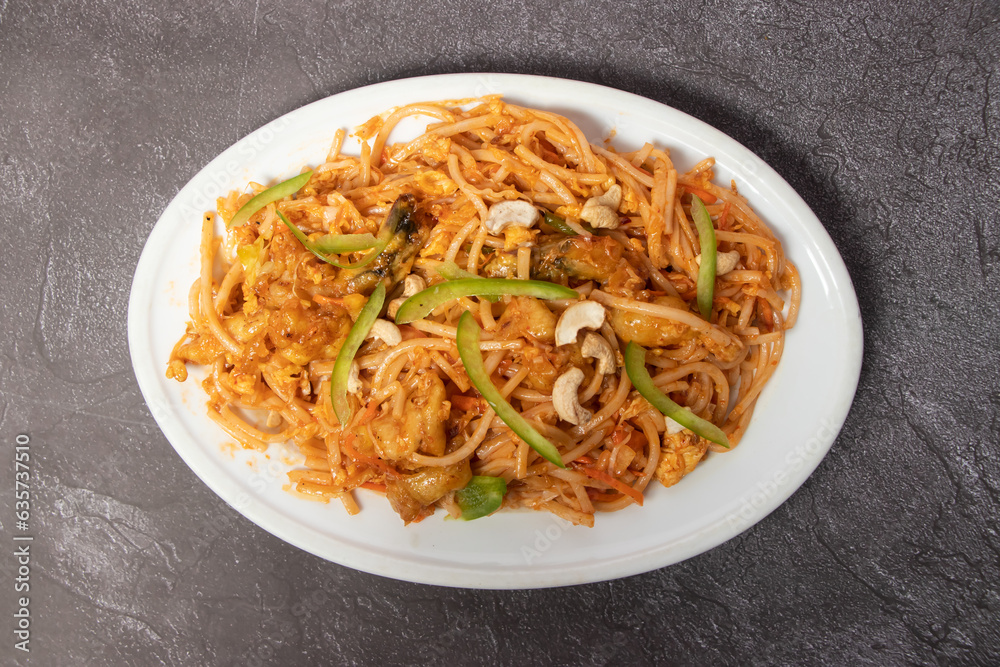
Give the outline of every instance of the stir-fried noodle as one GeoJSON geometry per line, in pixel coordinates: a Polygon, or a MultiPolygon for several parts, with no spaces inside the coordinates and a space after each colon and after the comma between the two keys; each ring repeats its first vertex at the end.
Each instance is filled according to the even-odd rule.
{"type": "MultiPolygon", "coordinates": [[[[799,306],[800,280],[778,241],[735,188],[713,183],[713,158],[678,172],[666,148],[648,143],[631,153],[589,143],[577,126],[558,114],[516,106],[494,98],[408,105],[374,118],[359,129],[360,156],[343,155],[344,131],[298,193],[268,204],[219,239],[211,212],[203,221],[200,276],[190,291],[190,325],[172,353],[167,375],[183,382],[190,362],[204,367],[209,416],[245,448],[264,449],[272,442],[293,441],[305,457],[304,467],[288,473],[295,492],[323,500],[338,498],[350,513],[357,512],[356,489],[383,494],[406,522],[421,520],[438,508],[461,516],[456,494],[474,475],[506,480],[503,507],[544,509],[577,524],[593,525],[594,513],[640,504],[651,480],[674,485],[711,451],[729,451],[661,414],[635,389],[624,367],[625,346],[630,340],[647,349],[645,363],[654,384],[673,401],[720,428],[734,448],[748,426],[760,392],[774,372],[799,306]],[[460,270],[481,277],[544,281],[570,287],[578,298],[457,295],[406,325],[395,321],[401,302],[423,288],[444,282],[460,270]],[[496,389],[533,428],[556,448],[565,468],[546,460],[494,412],[472,382],[457,347],[459,319],[468,311],[481,329],[479,353],[496,389]],[[361,310],[380,282],[388,291],[379,321],[358,349],[347,385],[348,422],[341,426],[330,397],[335,360],[361,310]],[[388,245],[334,256],[341,264],[376,257],[360,268],[338,268],[305,247],[281,216],[314,241],[351,234],[381,235],[388,245]],[[717,244],[714,290],[706,319],[697,302],[702,243],[693,218],[695,196],[706,204],[717,244]],[[406,117],[431,117],[425,133],[405,143],[387,141],[394,127],[406,117]],[[557,328],[576,337],[557,345],[557,328]]],[[[218,214],[227,222],[262,186],[251,182],[249,192],[232,192],[218,200],[218,214]]]]}

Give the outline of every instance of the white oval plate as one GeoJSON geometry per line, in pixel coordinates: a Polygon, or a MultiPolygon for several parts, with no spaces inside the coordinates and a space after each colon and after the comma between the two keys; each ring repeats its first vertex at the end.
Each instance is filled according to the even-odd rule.
{"type": "Polygon", "coordinates": [[[356,569],[393,578],[447,586],[504,589],[561,586],[619,578],[667,566],[706,551],[739,534],[770,513],[802,484],[830,448],[848,413],[858,381],[862,355],[862,327],[857,301],[845,265],[821,223],[793,189],[771,168],[736,141],[704,123],[668,106],[625,92],[580,82],[533,76],[489,74],[457,74],[392,81],[338,94],[305,106],[271,122],[229,148],[194,177],[169,204],[152,231],[137,266],[129,302],[128,335],[135,375],[155,419],[183,460],[220,497],[266,531],[317,556],[356,569]],[[681,483],[668,489],[652,484],[645,505],[597,517],[594,529],[570,526],[545,513],[527,511],[503,513],[473,522],[443,521],[443,513],[406,528],[381,496],[365,491],[357,493],[363,512],[351,518],[337,501],[327,505],[296,498],[282,490],[292,455],[264,455],[234,450],[227,436],[205,416],[205,398],[196,375],[183,384],[164,378],[166,362],[187,321],[187,293],[198,272],[199,231],[202,212],[215,209],[214,198],[253,180],[265,184],[298,173],[303,164],[321,164],[338,127],[349,130],[390,107],[423,100],[464,98],[496,93],[520,104],[557,111],[576,121],[592,141],[599,141],[615,130],[614,145],[624,151],[640,147],[647,140],[669,148],[676,165],[686,169],[705,156],[716,156],[717,183],[734,179],[761,217],[771,225],[802,275],[803,301],[798,324],[788,336],[783,361],[759,400],[751,425],[739,447],[727,454],[712,455],[681,483]]]}

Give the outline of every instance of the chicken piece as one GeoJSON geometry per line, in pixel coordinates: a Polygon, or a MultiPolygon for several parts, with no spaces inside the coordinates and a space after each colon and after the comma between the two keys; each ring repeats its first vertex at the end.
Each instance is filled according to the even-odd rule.
{"type": "Polygon", "coordinates": [[[529,336],[537,341],[554,344],[557,318],[540,300],[530,297],[514,297],[498,321],[496,333],[497,337],[506,340],[529,336]]]}
{"type": "Polygon", "coordinates": [[[415,472],[386,479],[386,495],[392,507],[407,524],[419,517],[424,509],[452,491],[464,488],[472,478],[471,468],[467,460],[447,467],[425,467],[415,472]]]}
{"type": "Polygon", "coordinates": [[[528,387],[544,393],[551,393],[556,379],[563,373],[574,367],[579,367],[584,370],[587,384],[591,381],[593,371],[582,355],[578,343],[552,349],[547,346],[537,347],[528,345],[513,355],[515,363],[521,364],[527,368],[529,372],[524,382],[528,387]]]}
{"type": "Polygon", "coordinates": [[[444,455],[446,443],[445,423],[449,416],[451,407],[450,402],[445,400],[446,396],[444,384],[435,372],[427,372],[418,376],[416,387],[405,400],[402,416],[397,419],[390,410],[374,420],[371,425],[376,451],[382,459],[390,461],[404,460],[417,451],[433,456],[444,455]]]}
{"type": "MultiPolygon", "coordinates": [[[[666,347],[686,342],[695,335],[688,325],[667,319],[650,317],[646,315],[612,308],[609,320],[613,330],[626,343],[633,340],[644,347],[666,347]]],[[[653,299],[653,303],[683,310],[688,310],[687,304],[675,297],[658,297],[653,299]]]]}
{"type": "Polygon", "coordinates": [[[687,474],[691,472],[705,455],[708,445],[708,441],[687,430],[674,434],[664,433],[662,442],[660,459],[655,472],[655,476],[664,486],[668,487],[677,483],[687,474]]]}
{"type": "Polygon", "coordinates": [[[546,353],[532,346],[528,346],[521,353],[522,362],[529,370],[526,380],[527,384],[534,389],[546,393],[551,393],[555,381],[559,374],[557,367],[550,362],[546,353]]]}

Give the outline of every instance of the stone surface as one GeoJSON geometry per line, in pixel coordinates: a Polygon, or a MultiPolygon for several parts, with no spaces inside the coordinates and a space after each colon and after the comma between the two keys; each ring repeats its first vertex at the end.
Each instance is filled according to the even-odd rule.
{"type": "Polygon", "coordinates": [[[32,437],[34,486],[31,656],[13,650],[14,559],[0,556],[0,654],[4,661],[42,665],[349,664],[997,664],[1000,659],[1000,468],[998,288],[1000,284],[1000,11],[996,2],[714,2],[647,5],[635,2],[443,2],[417,11],[404,2],[255,3],[29,2],[0,0],[0,320],[0,441],[9,458],[0,481],[0,522],[7,554],[13,527],[13,440],[19,432],[32,437]],[[677,566],[618,581],[563,589],[514,592],[452,590],[390,581],[328,564],[268,535],[232,511],[197,480],[161,435],[140,395],[129,362],[124,320],[131,277],[145,238],[167,201],[209,160],[252,129],[305,103],[357,86],[406,76],[461,71],[543,73],[601,83],[670,103],[734,136],[774,166],[815,210],[842,252],[858,291],[865,324],[865,363],[855,404],[835,447],[808,482],[782,508],[735,540],[677,566]]]}

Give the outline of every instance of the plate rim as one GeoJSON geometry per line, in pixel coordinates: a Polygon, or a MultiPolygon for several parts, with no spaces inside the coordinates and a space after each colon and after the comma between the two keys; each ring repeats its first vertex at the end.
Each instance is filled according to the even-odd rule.
{"type": "Polygon", "coordinates": [[[686,560],[731,540],[768,516],[801,487],[828,453],[845,422],[858,387],[863,357],[863,328],[858,301],[846,264],[819,218],[789,184],[769,164],[732,137],[683,111],[649,98],[599,84],[547,76],[482,72],[431,75],[390,80],[336,93],[289,111],[236,141],[197,172],[169,202],[149,233],[138,261],[130,290],[127,321],[130,357],[138,385],[156,423],[181,459],[216,495],[266,532],[320,558],[372,574],[418,583],[456,587],[491,589],[526,589],[593,583],[644,573],[686,560]],[[207,453],[177,445],[185,437],[164,412],[154,407],[160,399],[153,380],[160,372],[150,355],[144,358],[142,340],[149,331],[148,323],[140,315],[147,289],[153,282],[145,269],[153,264],[156,244],[168,238],[170,213],[206,175],[217,169],[231,151],[278,123],[294,124],[294,115],[304,116],[317,107],[372,93],[423,84],[428,87],[437,82],[468,82],[470,92],[486,78],[508,92],[519,86],[587,89],[623,99],[638,106],[677,114],[716,144],[720,142],[738,148],[755,157],[768,179],[757,176],[757,187],[766,184],[779,201],[796,209],[808,226],[834,279],[849,290],[838,290],[844,308],[847,351],[846,385],[837,396],[840,400],[827,411],[830,436],[822,438],[821,446],[779,491],[766,497],[735,532],[724,529],[725,517],[706,524],[680,540],[645,551],[602,561],[600,574],[591,567],[554,565],[497,572],[495,568],[465,564],[444,565],[434,562],[375,554],[326,535],[316,535],[320,540],[306,540],[286,524],[282,513],[260,502],[250,509],[239,507],[243,493],[238,486],[208,474],[207,453]],[[336,556],[321,547],[337,544],[336,556]],[[720,531],[732,533],[718,539],[720,531]]]}

